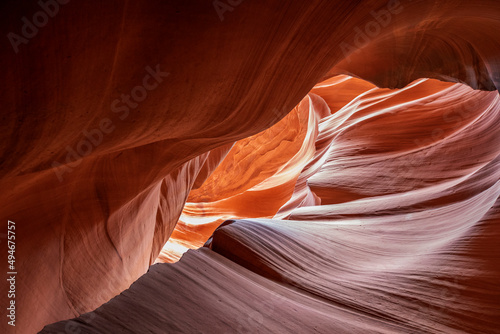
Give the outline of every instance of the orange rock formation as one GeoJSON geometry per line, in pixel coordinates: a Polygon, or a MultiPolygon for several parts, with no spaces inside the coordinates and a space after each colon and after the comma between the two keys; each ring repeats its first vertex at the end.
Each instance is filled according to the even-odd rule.
{"type": "MultiPolygon", "coordinates": [[[[44,0],[37,2],[3,1],[1,26],[5,36],[0,56],[5,68],[1,92],[3,104],[0,149],[1,218],[16,222],[16,333],[33,333],[49,324],[97,310],[74,320],[48,325],[42,332],[77,331],[94,333],[131,332],[319,332],[324,333],[385,332],[495,332],[500,324],[500,255],[498,247],[500,212],[500,170],[499,166],[500,8],[497,0],[389,1],[177,1],[119,2],[44,0]],[[153,264],[161,251],[160,261],[175,261],[186,248],[200,246],[221,222],[228,220],[201,249],[187,252],[177,264],[153,264]]],[[[2,238],[3,270],[7,272],[7,243],[2,238]]],[[[2,320],[2,332],[15,329],[2,320]]],[[[8,285],[2,285],[0,295],[7,296],[8,285]]]]}

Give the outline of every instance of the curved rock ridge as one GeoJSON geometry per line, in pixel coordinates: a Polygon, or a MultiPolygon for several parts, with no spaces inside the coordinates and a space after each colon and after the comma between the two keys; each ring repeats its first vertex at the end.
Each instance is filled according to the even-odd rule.
{"type": "Polygon", "coordinates": [[[306,165],[319,165],[313,162],[321,159],[333,140],[331,135],[318,138],[318,125],[321,119],[336,111],[354,99],[359,94],[376,87],[366,81],[341,75],[317,84],[309,94],[282,120],[267,130],[237,142],[223,161],[202,185],[191,191],[180,218],[170,239],[165,245],[156,262],[176,262],[187,249],[194,249],[202,246],[218,226],[227,219],[240,218],[264,218],[283,216],[287,206],[297,201],[297,195],[303,202],[300,206],[308,204],[320,204],[319,198],[307,188],[305,194],[293,189],[305,184],[307,174],[303,170],[306,165]],[[289,199],[294,191],[294,200],[289,199]],[[285,203],[290,203],[282,208],[285,203]]]}
{"type": "MultiPolygon", "coordinates": [[[[307,184],[323,205],[344,203],[369,197],[387,196],[381,202],[389,198],[406,203],[417,204],[416,198],[440,197],[444,189],[451,188],[473,176],[498,156],[497,144],[500,138],[497,132],[500,101],[498,93],[475,91],[463,85],[444,83],[433,80],[421,79],[400,90],[373,89],[360,95],[332,115],[321,120],[319,137],[324,142],[329,142],[324,138],[333,138],[321,164],[313,174],[307,175],[307,184]]],[[[385,205],[393,204],[393,200],[388,200],[385,205]]],[[[306,212],[300,209],[296,212],[306,212]]]]}
{"type": "Polygon", "coordinates": [[[197,247],[208,233],[224,220],[223,211],[232,209],[220,205],[225,187],[216,188],[232,177],[239,183],[228,186],[229,198],[242,195],[248,204],[245,214],[258,216],[247,193],[253,189],[268,191],[262,184],[281,189],[280,164],[268,166],[286,152],[289,157],[281,162],[296,161],[300,174],[293,173],[295,188],[273,219],[251,218],[226,220],[213,234],[204,247],[189,251],[175,264],[156,264],[128,290],[96,310],[73,320],[47,326],[41,333],[51,333],[64,328],[80,328],[83,332],[107,333],[118,327],[129,332],[247,332],[278,333],[286,332],[353,333],[494,333],[499,325],[500,275],[498,242],[500,215],[500,98],[497,92],[477,91],[461,84],[445,83],[430,79],[420,79],[399,90],[377,88],[356,79],[343,76],[322,82],[283,120],[269,130],[237,143],[202,186],[192,191],[188,198],[201,201],[185,208],[181,219],[202,221],[197,225],[180,222],[174,234],[177,238],[161,254],[169,261],[175,261],[185,249],[197,247]],[[312,145],[305,135],[296,135],[295,150],[281,152],[277,144],[289,133],[291,124],[300,125],[314,134],[314,144],[309,154],[302,156],[302,147],[312,145]],[[263,176],[245,177],[250,159],[257,167],[262,163],[263,176]],[[332,104],[327,100],[334,95],[346,97],[343,103],[332,104]],[[306,111],[310,112],[303,122],[292,123],[295,116],[306,111]],[[253,141],[267,143],[245,151],[253,141]],[[162,310],[150,307],[161,300],[162,310]]]}
{"type": "Polygon", "coordinates": [[[187,249],[201,247],[220,224],[229,218],[273,217],[282,205],[289,200],[292,195],[297,179],[303,168],[315,154],[315,145],[319,120],[330,112],[324,101],[317,97],[306,96],[285,118],[267,130],[253,136],[238,141],[220,164],[201,187],[191,191],[175,229],[156,262],[170,262],[178,260],[187,249]]]}
{"type": "MultiPolygon", "coordinates": [[[[41,1],[4,1],[0,4],[3,39],[0,57],[5,69],[0,91],[2,101],[0,141],[0,217],[16,222],[16,296],[17,332],[36,332],[49,323],[77,316],[93,309],[117,295],[146,272],[175,228],[192,187],[199,189],[236,142],[264,131],[283,118],[309,94],[306,102],[316,110],[328,108],[341,119],[318,113],[317,127],[309,115],[297,114],[303,131],[289,148],[300,161],[273,165],[284,170],[273,177],[258,179],[245,192],[239,182],[226,182],[240,198],[250,199],[256,185],[259,193],[275,194],[272,201],[265,201],[260,213],[251,214],[240,201],[229,211],[252,220],[255,216],[324,221],[350,215],[337,210],[341,204],[359,216],[369,212],[426,210],[471,199],[491,185],[497,175],[495,126],[496,92],[474,92],[463,87],[416,79],[435,78],[489,91],[499,88],[500,54],[500,7],[497,0],[431,0],[295,1],[168,1],[154,0],[146,2],[45,0],[41,1]],[[401,94],[407,102],[422,99],[437,108],[431,97],[449,94],[479,104],[473,113],[444,115],[434,109],[418,106],[433,119],[429,125],[415,115],[403,118],[403,103],[394,92],[373,91],[372,83],[382,87],[401,87],[418,84],[413,96],[401,94]],[[408,121],[423,147],[398,132],[398,123],[376,117],[408,121]],[[431,157],[438,162],[398,175],[393,183],[387,176],[397,174],[402,165],[419,163],[431,157]],[[371,102],[384,107],[384,95],[399,117],[370,107],[371,102]],[[376,135],[381,127],[391,127],[392,142],[376,135]],[[329,95],[329,84],[345,85],[342,95],[329,95]],[[357,96],[366,115],[346,105],[357,96]],[[445,121],[430,144],[425,144],[436,123],[445,121]],[[373,153],[364,147],[371,137],[374,130],[373,153]],[[368,200],[364,213],[356,206],[368,200]],[[400,208],[392,207],[391,201],[403,201],[400,208]],[[338,156],[345,153],[345,171],[338,156]],[[323,88],[313,85],[328,79],[323,88]],[[339,74],[363,78],[363,82],[339,74]],[[331,172],[341,178],[330,179],[331,172]]],[[[212,210],[222,217],[203,231],[198,246],[226,216],[223,196],[212,210]]],[[[6,297],[9,286],[1,284],[0,295],[6,297]]],[[[2,322],[1,330],[9,333],[13,329],[2,322]]],[[[481,230],[476,237],[490,243],[481,230]]],[[[264,177],[278,173],[270,167],[264,177]]],[[[477,258],[487,262],[479,252],[477,258]]],[[[7,273],[7,260],[2,267],[7,273]]]]}
{"type": "MultiPolygon", "coordinates": [[[[326,212],[326,208],[294,209],[301,207],[349,202],[367,197],[385,196],[376,203],[389,199],[389,203],[399,203],[398,196],[439,196],[443,190],[456,184],[468,174],[476,171],[497,152],[485,144],[499,142],[496,132],[495,114],[499,107],[498,94],[475,91],[465,86],[424,79],[418,80],[401,90],[380,89],[362,80],[340,75],[317,84],[308,96],[294,110],[305,110],[307,100],[318,116],[313,123],[315,146],[308,143],[310,153],[293,169],[302,171],[299,176],[283,174],[279,160],[273,159],[277,155],[283,156],[281,151],[282,137],[275,137],[276,132],[284,134],[283,125],[289,132],[292,124],[285,122],[293,113],[269,130],[239,142],[201,188],[192,191],[176,229],[157,262],[170,262],[178,259],[187,249],[200,247],[224,220],[235,218],[263,218],[272,216],[283,219],[291,215],[299,217],[309,211],[320,210],[321,214],[314,217],[319,220],[326,212]],[[276,211],[276,205],[280,203],[279,194],[290,197],[290,191],[284,191],[278,179],[295,183],[294,195],[276,211]],[[442,172],[465,157],[455,152],[464,152],[472,158],[450,172],[454,177],[442,172]],[[468,149],[458,144],[458,134],[464,131],[468,132],[468,149]],[[264,179],[266,170],[278,171],[256,187],[255,183],[264,179]],[[263,171],[250,181],[248,175],[252,170],[263,171]],[[236,196],[231,190],[243,183],[242,192],[236,196]],[[486,134],[482,139],[474,140],[484,130],[486,134]],[[231,187],[225,186],[232,180],[238,180],[231,187]],[[440,186],[431,187],[432,183],[444,183],[440,186]],[[249,141],[256,145],[248,150],[249,141]],[[255,156],[263,156],[263,164],[255,156]],[[272,190],[271,196],[262,192],[272,190]],[[476,122],[483,122],[485,126],[478,126],[476,122]],[[270,206],[271,212],[262,211],[270,206]]],[[[305,151],[299,150],[294,157],[300,157],[305,151]]],[[[294,162],[292,158],[286,166],[294,162]]],[[[288,151],[291,155],[297,150],[288,151]]]]}
{"type": "Polygon", "coordinates": [[[210,249],[189,250],[176,264],[156,264],[127,290],[96,310],[75,319],[46,326],[41,333],[78,330],[82,333],[110,333],[119,330],[129,333],[255,332],[268,333],[298,332],[343,333],[494,333],[498,325],[498,254],[491,253],[499,237],[497,225],[500,218],[498,198],[500,188],[498,184],[459,206],[451,205],[414,217],[410,229],[405,215],[320,222],[265,220],[237,220],[223,226],[214,233],[210,249]],[[471,205],[474,212],[454,223],[451,228],[442,218],[448,216],[455,218],[457,210],[470,210],[471,205]],[[391,231],[380,239],[380,230],[391,231]]]}
{"type": "Polygon", "coordinates": [[[500,7],[494,0],[469,3],[461,1],[445,0],[438,3],[427,1],[388,1],[384,7],[358,15],[360,22],[339,46],[342,50],[345,57],[330,70],[330,75],[345,74],[360,77],[381,87],[402,88],[412,81],[422,78],[432,78],[448,81],[464,83],[476,89],[493,91],[500,89],[500,71],[498,63],[500,44],[495,32],[500,26],[500,7]]]}

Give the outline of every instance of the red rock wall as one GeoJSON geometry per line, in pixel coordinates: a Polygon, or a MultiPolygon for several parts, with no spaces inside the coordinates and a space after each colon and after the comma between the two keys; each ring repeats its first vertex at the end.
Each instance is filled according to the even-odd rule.
{"type": "MultiPolygon", "coordinates": [[[[296,111],[311,110],[314,138],[311,155],[301,155],[300,150],[283,164],[294,161],[301,171],[298,177],[289,175],[296,182],[293,194],[272,219],[242,218],[238,207],[232,212],[237,219],[226,220],[213,234],[205,247],[185,253],[177,264],[156,264],[123,294],[93,312],[76,319],[47,326],[42,333],[52,333],[65,327],[105,333],[124,325],[131,332],[260,332],[273,333],[296,332],[344,333],[363,332],[407,333],[494,333],[498,325],[500,268],[497,264],[500,254],[496,245],[498,236],[500,181],[499,121],[500,98],[497,92],[478,91],[462,85],[421,78],[400,90],[370,88],[357,93],[353,87],[367,87],[358,79],[339,77],[318,84],[312,91],[327,96],[352,96],[350,101],[332,110],[321,96],[310,93],[288,117],[265,132],[237,143],[202,187],[192,191],[188,200],[198,200],[184,208],[183,217],[159,260],[175,261],[185,247],[198,248],[224,219],[225,199],[210,200],[227,194],[224,189],[242,189],[235,196],[245,197],[247,215],[257,215],[260,202],[247,195],[246,187],[255,183],[248,176],[248,160],[257,157],[264,160],[263,171],[273,168],[276,172],[260,183],[270,186],[259,191],[281,190],[281,184],[273,182],[284,168],[263,157],[278,157],[282,138],[271,133],[289,134],[291,127],[283,127],[296,111]],[[249,144],[262,142],[263,137],[268,140],[254,149],[245,149],[249,144]],[[217,187],[233,178],[236,183],[217,187]]],[[[265,194],[259,199],[273,203],[265,194]]]]}
{"type": "MultiPolygon", "coordinates": [[[[463,82],[474,88],[493,90],[499,87],[500,11],[497,1],[390,1],[378,1],[240,2],[224,12],[215,10],[212,1],[164,2],[59,2],[58,11],[30,34],[22,27],[42,10],[39,3],[6,1],[1,4],[3,41],[0,57],[5,68],[2,84],[2,130],[0,134],[1,218],[17,223],[17,332],[33,332],[52,322],[72,317],[91,310],[122,291],[146,271],[173,230],[192,185],[199,186],[221,160],[231,144],[266,129],[295,107],[316,83],[340,73],[356,75],[381,86],[402,87],[421,76],[463,82]],[[370,11],[390,11],[391,22],[363,42],[357,43],[361,32],[378,21],[370,11]],[[23,37],[22,43],[12,42],[11,32],[23,37]],[[212,155],[214,149],[225,146],[212,155]]],[[[319,176],[337,168],[330,160],[309,180],[309,187],[323,203],[334,204],[340,193],[344,201],[407,191],[415,185],[417,191],[437,182],[429,172],[446,168],[442,178],[456,180],[462,171],[478,171],[479,188],[456,190],[474,203],[480,202],[472,215],[476,221],[498,221],[498,217],[486,209],[495,194],[496,161],[494,157],[496,114],[484,108],[498,97],[491,95],[478,96],[481,127],[474,132],[465,128],[475,114],[460,122],[466,145],[445,141],[439,145],[450,145],[450,157],[415,177],[399,174],[396,188],[380,186],[389,169],[379,179],[368,178],[380,169],[357,165],[355,160],[368,155],[375,166],[395,168],[398,158],[385,163],[384,152],[394,150],[391,140],[378,138],[373,152],[361,151],[348,142],[359,135],[360,141],[367,142],[371,124],[365,129],[350,128],[341,138],[340,147],[349,166],[340,183],[329,183],[319,176]],[[458,148],[469,148],[471,153],[466,155],[458,148]],[[370,187],[359,187],[370,179],[370,187]]],[[[284,214],[298,220],[302,215],[331,217],[332,212],[293,210],[292,204],[284,214]]],[[[440,155],[438,147],[418,158],[440,155]]],[[[451,88],[457,95],[470,94],[462,88],[451,88]]],[[[400,150],[413,151],[412,143],[404,143],[400,150]]],[[[326,105],[333,106],[336,99],[325,96],[326,105]]],[[[492,235],[476,232],[487,243],[492,235]]],[[[437,120],[441,113],[423,110],[437,120]]],[[[317,198],[308,193],[308,203],[317,203],[317,198]]],[[[445,200],[435,200],[445,203],[456,196],[452,191],[445,200]]],[[[392,138],[402,137],[395,125],[392,138]]],[[[478,250],[475,256],[484,261],[485,254],[478,250]]],[[[432,85],[428,90],[447,95],[432,85]]],[[[444,136],[457,130],[445,127],[444,136]]],[[[364,91],[365,83],[352,90],[364,91]]],[[[473,204],[462,202],[463,211],[473,204]]],[[[457,230],[471,226],[469,220],[457,230]]],[[[321,103],[311,94],[313,104],[321,103]]],[[[474,253],[473,247],[461,252],[474,253]]],[[[428,91],[416,95],[428,96],[428,91]]]]}

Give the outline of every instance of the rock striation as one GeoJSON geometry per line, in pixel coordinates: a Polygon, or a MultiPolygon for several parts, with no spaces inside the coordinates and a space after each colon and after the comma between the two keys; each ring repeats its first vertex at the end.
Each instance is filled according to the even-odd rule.
{"type": "MultiPolygon", "coordinates": [[[[77,331],[93,333],[226,331],[275,332],[496,332],[499,322],[498,222],[499,168],[500,7],[497,0],[389,1],[224,1],[72,2],[60,0],[33,2],[8,0],[0,4],[1,25],[4,35],[0,58],[5,67],[0,93],[2,100],[0,143],[0,217],[16,222],[17,310],[16,333],[32,333],[55,321],[76,318],[45,327],[44,332],[77,331]],[[205,248],[188,251],[177,264],[153,264],[160,254],[160,261],[175,261],[186,248],[199,246],[215,231],[205,248]],[[175,252],[160,252],[172,234],[182,248],[175,252]]],[[[2,284],[0,294],[5,297],[8,286],[2,284]]],[[[2,331],[13,331],[2,321],[2,331]]]]}

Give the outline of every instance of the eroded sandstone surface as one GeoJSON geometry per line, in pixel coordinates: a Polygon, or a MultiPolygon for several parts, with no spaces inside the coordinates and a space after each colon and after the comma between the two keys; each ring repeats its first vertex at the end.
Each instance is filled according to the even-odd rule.
{"type": "MultiPolygon", "coordinates": [[[[46,326],[44,332],[112,333],[117,332],[340,332],[495,332],[499,325],[499,167],[500,7],[497,0],[391,1],[226,1],[71,2],[59,0],[48,10],[45,3],[5,1],[1,3],[3,42],[0,56],[5,69],[2,84],[2,130],[0,134],[1,218],[16,222],[17,304],[16,333],[34,333],[51,323],[84,315],[72,321],[46,326]],[[210,241],[200,250],[189,250],[177,264],[152,264],[157,260],[174,262],[187,247],[198,247],[215,231],[210,241]],[[182,249],[160,252],[171,235],[182,249]],[[216,230],[217,224],[233,219],[216,230]]],[[[13,330],[3,321],[1,329],[13,330]]]]}

